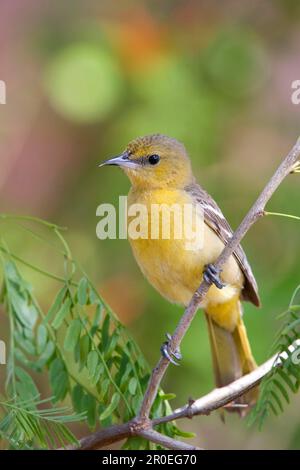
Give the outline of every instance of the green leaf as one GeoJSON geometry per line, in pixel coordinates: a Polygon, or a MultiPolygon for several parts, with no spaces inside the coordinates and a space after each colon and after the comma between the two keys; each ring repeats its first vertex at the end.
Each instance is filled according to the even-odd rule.
{"type": "Polygon", "coordinates": [[[61,306],[63,302],[67,292],[67,288],[65,285],[57,294],[55,299],[46,316],[43,320],[44,325],[45,324],[49,322],[52,318],[53,316],[61,306]]]}
{"type": "Polygon", "coordinates": [[[14,294],[10,298],[12,304],[13,310],[15,314],[21,323],[27,328],[32,329],[35,325],[38,315],[36,308],[28,303],[28,300],[22,297],[14,290],[14,294]]]}
{"type": "Polygon", "coordinates": [[[159,396],[162,400],[166,400],[169,401],[176,398],[176,394],[172,393],[164,394],[162,391],[160,394],[159,392],[159,396]]]}
{"type": "Polygon", "coordinates": [[[7,279],[18,285],[20,285],[20,281],[21,281],[19,274],[15,265],[12,261],[9,261],[5,263],[4,268],[7,279]]]}
{"type": "Polygon", "coordinates": [[[273,382],[276,387],[281,391],[281,393],[285,399],[288,404],[290,403],[289,395],[288,394],[286,390],[279,380],[275,379],[274,378],[273,382]]]}
{"type": "Polygon", "coordinates": [[[278,412],[276,408],[272,402],[273,401],[268,400],[270,401],[267,401],[267,404],[275,415],[276,416],[278,416],[278,412]]]}
{"type": "Polygon", "coordinates": [[[127,363],[126,367],[121,379],[120,385],[124,390],[124,388],[127,383],[128,378],[130,374],[132,371],[132,365],[129,361],[129,363],[127,363]]]}
{"type": "Polygon", "coordinates": [[[84,276],[80,281],[78,287],[77,293],[78,297],[78,300],[79,304],[83,306],[87,304],[88,298],[88,282],[86,278],[84,276]]]}
{"type": "Polygon", "coordinates": [[[15,330],[14,336],[17,344],[30,355],[34,355],[36,354],[36,350],[35,346],[31,341],[26,339],[20,332],[16,331],[15,330]]]}
{"type": "Polygon", "coordinates": [[[91,304],[102,304],[102,300],[98,293],[94,288],[90,282],[91,281],[87,281],[89,282],[90,296],[89,294],[91,304]]]}
{"type": "Polygon", "coordinates": [[[39,368],[43,367],[44,365],[48,363],[54,353],[56,348],[54,342],[51,340],[49,340],[46,346],[46,347],[40,356],[36,364],[39,368]]]}
{"type": "Polygon", "coordinates": [[[192,432],[187,432],[182,430],[176,426],[174,426],[173,429],[174,434],[181,437],[186,438],[195,438],[196,436],[196,434],[192,432]]]}
{"type": "Polygon", "coordinates": [[[129,391],[131,395],[135,395],[138,383],[137,379],[135,378],[137,377],[132,377],[129,382],[128,387],[129,391]]]}
{"type": "Polygon", "coordinates": [[[89,374],[89,375],[92,379],[96,373],[96,371],[98,364],[99,359],[98,358],[98,353],[94,350],[92,351],[90,351],[87,358],[87,366],[89,374]]]}
{"type": "Polygon", "coordinates": [[[33,380],[29,374],[23,369],[19,367],[15,367],[15,373],[18,380],[17,384],[17,388],[20,393],[19,393],[23,400],[26,400],[31,398],[35,398],[39,396],[39,392],[33,380]]]}
{"type": "Polygon", "coordinates": [[[87,394],[84,399],[84,405],[87,413],[87,417],[88,425],[92,428],[94,428],[96,424],[96,402],[95,398],[88,394],[87,394]]]}
{"type": "Polygon", "coordinates": [[[95,316],[94,315],[93,325],[93,329],[94,327],[98,328],[101,321],[102,313],[103,308],[101,304],[98,303],[96,307],[95,316]]]}
{"type": "Polygon", "coordinates": [[[117,327],[112,334],[109,339],[106,345],[106,349],[105,356],[108,357],[112,356],[112,355],[116,348],[117,343],[120,341],[120,329],[121,328],[117,327]]]}
{"type": "Polygon", "coordinates": [[[82,367],[86,364],[88,355],[91,347],[91,342],[89,337],[87,333],[80,338],[79,348],[80,352],[80,366],[82,367]]]}
{"type": "Polygon", "coordinates": [[[68,327],[64,343],[64,348],[68,351],[73,351],[75,348],[80,336],[81,332],[82,325],[80,319],[74,319],[72,321],[68,327]]]}
{"type": "Polygon", "coordinates": [[[107,378],[102,381],[101,380],[100,387],[100,399],[104,401],[109,390],[110,380],[107,378]]]}
{"type": "Polygon", "coordinates": [[[112,397],[110,405],[101,413],[100,417],[100,421],[103,421],[111,415],[118,405],[118,404],[120,400],[120,396],[116,391],[112,397]]]}
{"type": "Polygon", "coordinates": [[[110,323],[110,319],[109,315],[106,315],[106,316],[103,323],[102,330],[102,345],[103,351],[105,351],[109,343],[109,333],[110,323]]]}
{"type": "Polygon", "coordinates": [[[104,370],[104,368],[102,364],[99,364],[97,367],[96,371],[94,375],[91,379],[92,386],[93,385],[97,385],[102,374],[104,370]]]}
{"type": "Polygon", "coordinates": [[[286,326],[283,330],[281,334],[284,335],[286,335],[295,328],[299,325],[300,325],[300,318],[299,318],[295,320],[291,323],[286,326]]]}
{"type": "Polygon", "coordinates": [[[29,367],[31,366],[31,361],[29,361],[23,351],[17,347],[15,347],[14,354],[15,352],[15,357],[18,361],[22,363],[26,366],[29,367]]]}
{"type": "Polygon", "coordinates": [[[54,397],[54,401],[58,401],[64,399],[68,391],[69,385],[69,381],[67,372],[64,363],[60,358],[56,358],[51,364],[49,374],[50,383],[53,393],[54,397]]]}
{"type": "Polygon", "coordinates": [[[40,324],[37,329],[37,354],[40,355],[44,350],[47,344],[48,335],[46,326],[44,324],[40,324]]]}
{"type": "Polygon", "coordinates": [[[272,390],[270,393],[277,404],[279,409],[280,409],[281,412],[283,412],[283,406],[281,401],[278,395],[272,390]]]}
{"type": "Polygon", "coordinates": [[[68,392],[69,386],[69,379],[66,370],[64,370],[59,373],[56,380],[56,385],[53,391],[54,391],[54,401],[62,401],[66,396],[68,392]]]}
{"type": "Polygon", "coordinates": [[[121,386],[120,385],[126,369],[128,364],[130,363],[130,359],[124,350],[123,352],[122,350],[122,354],[119,369],[118,373],[117,373],[115,381],[116,381],[117,385],[121,386]]]}
{"type": "Polygon", "coordinates": [[[81,413],[83,410],[82,404],[83,404],[84,391],[81,385],[77,384],[73,387],[72,394],[72,401],[74,409],[76,412],[81,413]]]}
{"type": "Polygon", "coordinates": [[[52,323],[52,327],[56,330],[60,327],[66,316],[70,311],[71,305],[71,299],[69,298],[67,298],[61,306],[52,323]]]}

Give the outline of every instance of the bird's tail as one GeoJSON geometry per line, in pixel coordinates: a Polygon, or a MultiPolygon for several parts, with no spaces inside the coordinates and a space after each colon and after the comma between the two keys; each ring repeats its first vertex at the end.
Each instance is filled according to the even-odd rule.
{"type": "MultiPolygon", "coordinates": [[[[257,366],[253,357],[249,343],[245,326],[240,312],[237,325],[233,331],[229,331],[217,324],[212,318],[210,314],[206,313],[206,317],[208,325],[215,379],[217,387],[221,387],[226,385],[254,370],[257,366]]],[[[248,409],[241,407],[231,409],[239,411],[242,416],[247,413],[257,400],[258,394],[258,387],[255,387],[236,400],[235,403],[248,405],[248,409]]],[[[240,311],[242,309],[240,302],[238,302],[240,311]]]]}

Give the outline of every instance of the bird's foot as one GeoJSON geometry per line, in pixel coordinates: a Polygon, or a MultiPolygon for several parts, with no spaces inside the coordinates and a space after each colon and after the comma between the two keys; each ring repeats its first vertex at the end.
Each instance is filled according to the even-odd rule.
{"type": "Polygon", "coordinates": [[[220,275],[221,270],[215,268],[213,264],[210,264],[206,265],[203,273],[203,277],[206,282],[210,284],[214,284],[217,288],[221,289],[226,286],[225,285],[221,280],[219,275],[220,275]]]}
{"type": "Polygon", "coordinates": [[[170,342],[172,338],[170,334],[166,332],[166,335],[167,341],[164,342],[161,347],[161,352],[163,357],[167,359],[173,364],[178,366],[179,364],[175,361],[179,361],[183,358],[182,357],[179,347],[174,351],[173,352],[170,348],[170,342]]]}
{"type": "Polygon", "coordinates": [[[293,167],[291,171],[291,174],[300,173],[300,161],[298,161],[293,167]]]}

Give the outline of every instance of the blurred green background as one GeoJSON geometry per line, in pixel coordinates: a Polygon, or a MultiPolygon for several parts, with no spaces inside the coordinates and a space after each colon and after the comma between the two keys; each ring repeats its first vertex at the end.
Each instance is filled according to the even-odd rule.
{"type": "MultiPolygon", "coordinates": [[[[0,211],[36,215],[68,227],[67,236],[75,256],[96,283],[100,292],[111,305],[136,338],[151,365],[157,360],[165,332],[174,330],[182,310],[161,298],[143,278],[134,260],[127,240],[100,241],[96,237],[96,207],[103,202],[117,203],[119,195],[127,195],[129,183],[121,171],[113,168],[97,169],[97,163],[122,151],[129,140],[139,135],[158,132],[175,137],[186,144],[199,182],[215,197],[233,227],[237,225],[281,159],[293,144],[299,133],[300,106],[291,103],[292,81],[299,79],[300,3],[296,0],[277,0],[262,2],[174,0],[133,1],[78,0],[74,1],[2,0],[0,22],[0,77],[7,85],[7,105],[0,105],[0,211]]],[[[245,318],[257,363],[266,360],[279,323],[275,317],[287,307],[293,291],[300,282],[299,255],[299,222],[271,217],[258,223],[245,238],[244,245],[259,284],[263,307],[259,310],[251,305],[245,305],[245,318]]],[[[283,416],[269,419],[262,432],[247,428],[245,422],[229,414],[224,425],[216,414],[188,421],[183,427],[197,432],[196,444],[206,448],[300,448],[300,397],[295,397],[283,416]]],[[[171,367],[163,384],[165,391],[178,393],[172,406],[178,406],[211,390],[213,386],[209,347],[205,323],[200,312],[183,342],[182,349],[184,359],[180,368],[171,367]]],[[[15,253],[58,274],[62,265],[45,246],[24,233],[1,223],[0,230],[15,253]]],[[[299,214],[300,180],[292,175],[281,187],[268,206],[269,210],[299,214]]],[[[21,269],[33,283],[42,305],[47,308],[58,285],[29,270],[21,269]]],[[[7,334],[4,312],[0,312],[1,338],[7,334]]]]}

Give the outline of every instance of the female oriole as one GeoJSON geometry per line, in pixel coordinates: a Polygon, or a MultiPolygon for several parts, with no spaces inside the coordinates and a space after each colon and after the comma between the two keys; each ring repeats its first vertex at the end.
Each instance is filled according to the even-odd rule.
{"type": "MultiPolygon", "coordinates": [[[[175,139],[159,134],[134,139],[120,156],[107,160],[104,164],[121,166],[132,183],[128,198],[128,206],[135,204],[143,204],[148,209],[146,217],[150,218],[152,204],[176,204],[182,206],[188,203],[203,210],[204,218],[203,245],[193,250],[187,248],[183,235],[182,239],[155,237],[129,238],[135,258],[146,278],[168,300],[186,306],[200,283],[203,275],[209,275],[214,283],[210,288],[201,306],[205,311],[209,332],[216,382],[217,386],[223,386],[251,371],[257,366],[252,355],[242,317],[241,300],[247,300],[258,306],[260,302],[256,282],[242,247],[240,245],[227,262],[220,276],[208,268],[216,259],[232,235],[232,231],[222,212],[212,197],[197,184],[193,175],[190,161],[184,146],[175,139]]],[[[257,394],[257,390],[251,390],[239,402],[253,404],[257,394]]],[[[165,354],[172,360],[172,352],[166,349],[165,354]]],[[[150,235],[151,220],[147,220],[150,235]]]]}

